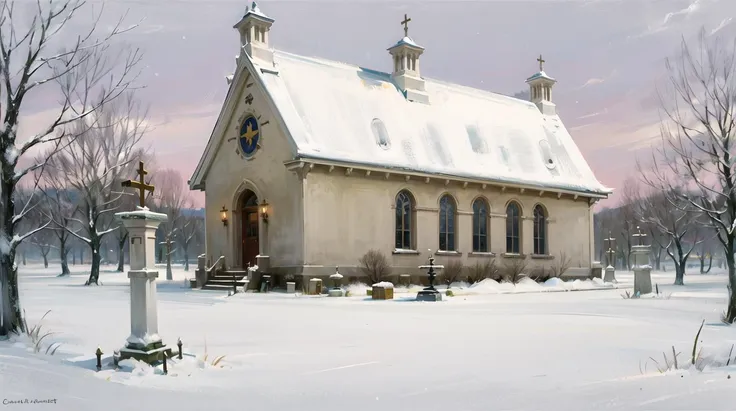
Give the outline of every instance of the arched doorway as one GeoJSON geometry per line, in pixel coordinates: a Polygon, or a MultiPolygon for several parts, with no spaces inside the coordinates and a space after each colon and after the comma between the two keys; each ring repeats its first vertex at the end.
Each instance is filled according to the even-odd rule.
{"type": "Polygon", "coordinates": [[[258,199],[255,193],[250,190],[246,190],[240,195],[239,205],[239,209],[241,217],[241,239],[242,243],[241,250],[243,269],[250,263],[251,267],[256,264],[256,257],[259,253],[259,222],[258,199]]]}

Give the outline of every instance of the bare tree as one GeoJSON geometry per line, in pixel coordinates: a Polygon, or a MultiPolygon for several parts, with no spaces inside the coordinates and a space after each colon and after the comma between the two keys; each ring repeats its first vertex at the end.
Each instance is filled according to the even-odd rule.
{"type": "Polygon", "coordinates": [[[184,263],[184,270],[189,272],[189,257],[190,247],[193,240],[196,240],[201,238],[203,234],[202,230],[204,226],[204,219],[199,216],[190,214],[182,216],[181,227],[178,233],[179,242],[179,246],[183,253],[184,263]]]}
{"type": "Polygon", "coordinates": [[[61,272],[60,276],[65,276],[70,274],[68,263],[68,256],[70,249],[71,236],[68,231],[70,227],[70,220],[75,210],[74,199],[74,192],[66,187],[66,175],[59,170],[53,167],[45,167],[43,171],[39,170],[36,173],[41,182],[40,185],[43,195],[43,199],[40,205],[40,209],[44,217],[53,222],[49,228],[51,232],[56,238],[57,248],[59,253],[61,268],[61,272]]]}
{"type": "Polygon", "coordinates": [[[651,179],[644,177],[645,182],[656,187],[638,199],[637,213],[640,220],[649,226],[652,233],[652,243],[664,250],[674,263],[675,269],[675,285],[683,285],[687,261],[695,248],[700,241],[696,221],[701,213],[684,200],[679,189],[662,187],[651,179]]]}
{"type": "Polygon", "coordinates": [[[25,204],[15,204],[14,197],[17,185],[29,172],[42,168],[45,162],[35,162],[20,168],[18,163],[35,149],[50,145],[58,145],[60,136],[57,129],[88,115],[105,103],[114,99],[130,85],[135,76],[132,70],[141,57],[137,51],[127,53],[118,51],[114,56],[122,58],[122,65],[120,60],[108,58],[111,40],[134,26],[123,29],[119,23],[107,29],[101,37],[95,31],[99,17],[90,22],[90,29],[76,36],[58,52],[51,52],[52,44],[73,26],[79,10],[84,6],[84,2],[76,0],[36,2],[35,13],[27,19],[17,14],[14,1],[0,1],[0,101],[2,121],[0,134],[0,338],[24,329],[17,280],[17,269],[15,261],[17,247],[27,238],[43,227],[33,227],[27,232],[18,232],[19,224],[33,206],[33,195],[25,204]],[[17,141],[18,126],[26,109],[28,96],[35,90],[51,90],[54,85],[59,87],[58,113],[49,122],[38,127],[38,133],[23,141],[17,141]],[[98,97],[91,100],[92,92],[98,97]]]}
{"type": "Polygon", "coordinates": [[[136,146],[146,131],[145,119],[146,113],[142,111],[132,92],[127,92],[124,97],[101,107],[96,113],[76,122],[63,140],[64,147],[49,161],[49,165],[64,173],[69,187],[74,190],[79,198],[75,215],[71,220],[78,226],[67,230],[88,246],[92,254],[90,275],[86,284],[98,284],[101,257],[100,252],[104,236],[119,228],[112,215],[120,208],[120,200],[123,195],[121,183],[124,179],[134,174],[134,169],[138,161],[143,159],[144,151],[136,146]]]}
{"type": "Polygon", "coordinates": [[[156,197],[157,209],[168,216],[168,219],[159,226],[163,236],[163,241],[159,244],[163,246],[163,252],[166,263],[166,280],[172,280],[173,276],[171,264],[172,255],[175,251],[176,238],[179,237],[179,231],[183,222],[182,209],[189,205],[188,194],[185,190],[183,178],[179,172],[172,169],[165,169],[156,173],[153,178],[154,184],[158,188],[156,197]]]}
{"type": "MultiPolygon", "coordinates": [[[[118,228],[115,232],[115,237],[117,249],[117,255],[118,263],[116,271],[119,272],[124,272],[125,256],[125,246],[129,237],[127,229],[123,226],[122,222],[118,222],[118,228]]],[[[124,195],[120,199],[120,209],[124,211],[127,210],[134,210],[138,203],[140,195],[131,188],[123,188],[124,195]]]]}
{"type": "Polygon", "coordinates": [[[706,37],[705,29],[701,31],[696,50],[692,52],[687,42],[683,38],[680,55],[665,62],[669,73],[668,94],[660,93],[663,116],[661,127],[662,145],[655,162],[655,170],[661,175],[681,176],[690,183],[691,188],[680,192],[681,199],[702,212],[717,232],[717,238],[725,254],[729,275],[729,302],[723,320],[732,324],[736,318],[736,262],[734,256],[736,241],[736,173],[734,160],[736,144],[736,119],[734,113],[736,102],[736,42],[725,46],[717,36],[706,37]]]}

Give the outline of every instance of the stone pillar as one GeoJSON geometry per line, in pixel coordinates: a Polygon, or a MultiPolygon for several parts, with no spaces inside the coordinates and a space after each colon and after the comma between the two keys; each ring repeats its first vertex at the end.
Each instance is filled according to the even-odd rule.
{"type": "Polygon", "coordinates": [[[207,278],[206,274],[205,255],[203,254],[198,256],[198,263],[197,268],[195,272],[196,284],[196,288],[202,288],[206,284],[207,278]]]}
{"type": "Polygon", "coordinates": [[[649,260],[651,249],[650,251],[651,246],[647,245],[636,245],[632,247],[632,255],[634,259],[634,295],[639,294],[640,295],[647,294],[652,292],[651,275],[651,266],[649,260]]]}
{"type": "Polygon", "coordinates": [[[134,358],[149,363],[160,361],[165,353],[171,350],[163,344],[158,332],[156,285],[156,280],[158,273],[155,267],[155,254],[156,230],[160,223],[167,220],[167,215],[152,212],[145,208],[139,208],[134,212],[115,213],[116,219],[122,222],[129,234],[130,248],[130,270],[128,274],[130,281],[130,295],[131,335],[127,338],[125,347],[120,350],[120,359],[134,358]]]}

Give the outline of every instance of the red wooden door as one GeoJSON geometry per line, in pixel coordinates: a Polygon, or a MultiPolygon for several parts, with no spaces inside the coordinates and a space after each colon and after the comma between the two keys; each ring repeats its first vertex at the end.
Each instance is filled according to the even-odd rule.
{"type": "Polygon", "coordinates": [[[243,224],[242,231],[243,253],[243,267],[245,268],[249,262],[251,266],[256,265],[256,257],[259,253],[259,238],[258,215],[257,207],[251,208],[250,207],[243,210],[243,224]]]}

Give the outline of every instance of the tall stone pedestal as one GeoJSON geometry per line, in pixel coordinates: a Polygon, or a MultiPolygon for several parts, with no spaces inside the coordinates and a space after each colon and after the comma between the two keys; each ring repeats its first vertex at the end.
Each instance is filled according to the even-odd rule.
{"type": "Polygon", "coordinates": [[[634,259],[634,265],[633,269],[634,273],[634,295],[639,294],[640,295],[647,294],[652,292],[651,275],[651,266],[649,260],[651,246],[647,245],[637,245],[632,247],[632,255],[634,259]]]}
{"type": "Polygon", "coordinates": [[[158,334],[157,301],[156,279],[159,273],[155,268],[155,252],[156,230],[160,223],[167,220],[167,215],[152,212],[145,208],[139,207],[137,211],[116,213],[115,218],[122,222],[129,234],[130,248],[130,270],[128,274],[130,281],[131,334],[126,341],[125,347],[120,350],[120,360],[132,358],[149,363],[154,363],[161,360],[164,354],[170,354],[171,349],[166,347],[158,334]]]}

